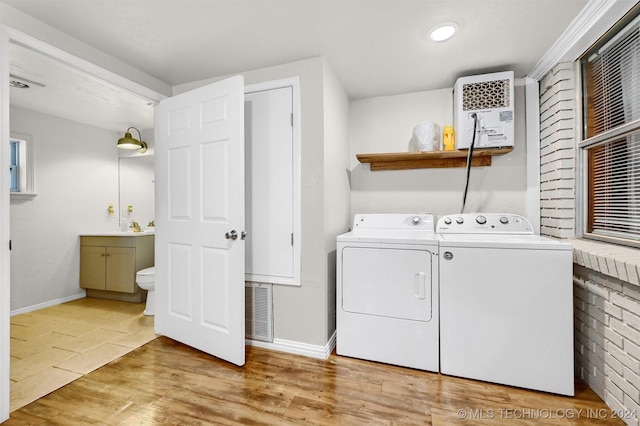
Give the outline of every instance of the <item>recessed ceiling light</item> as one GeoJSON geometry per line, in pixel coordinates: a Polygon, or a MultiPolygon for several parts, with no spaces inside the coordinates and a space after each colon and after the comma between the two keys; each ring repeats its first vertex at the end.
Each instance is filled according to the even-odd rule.
{"type": "Polygon", "coordinates": [[[444,41],[452,37],[455,33],[457,29],[457,24],[451,22],[447,22],[449,23],[444,23],[437,26],[432,29],[429,33],[431,40],[438,42],[444,41]]]}

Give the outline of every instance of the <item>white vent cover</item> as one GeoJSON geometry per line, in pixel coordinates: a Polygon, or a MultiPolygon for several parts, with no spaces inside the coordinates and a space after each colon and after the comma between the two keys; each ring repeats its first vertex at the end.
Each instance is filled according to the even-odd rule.
{"type": "Polygon", "coordinates": [[[273,342],[273,322],[272,285],[267,283],[263,283],[245,282],[245,337],[249,339],[273,342]]]}
{"type": "Polygon", "coordinates": [[[503,108],[507,108],[511,106],[510,99],[511,85],[509,79],[502,79],[498,80],[491,80],[467,83],[462,85],[462,107],[463,111],[477,111],[485,109],[503,108]]]}
{"type": "Polygon", "coordinates": [[[458,78],[454,87],[454,126],[456,149],[466,149],[470,147],[473,137],[474,120],[472,114],[476,114],[478,118],[474,148],[505,147],[514,146],[514,73],[509,71],[458,78]]]}

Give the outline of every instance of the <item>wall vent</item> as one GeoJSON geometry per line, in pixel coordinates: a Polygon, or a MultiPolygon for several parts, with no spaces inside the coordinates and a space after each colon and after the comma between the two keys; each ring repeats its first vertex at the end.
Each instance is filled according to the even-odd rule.
{"type": "Polygon", "coordinates": [[[472,83],[463,84],[463,111],[473,111],[485,109],[502,108],[506,108],[510,107],[511,81],[508,79],[503,79],[499,80],[490,80],[472,83]]]}
{"type": "Polygon", "coordinates": [[[510,71],[492,73],[458,78],[454,86],[454,121],[455,141],[457,149],[468,149],[473,141],[475,148],[488,148],[513,147],[514,141],[514,73],[510,71]]]}
{"type": "Polygon", "coordinates": [[[265,283],[245,282],[245,338],[269,342],[273,342],[273,321],[272,284],[265,283]]]}

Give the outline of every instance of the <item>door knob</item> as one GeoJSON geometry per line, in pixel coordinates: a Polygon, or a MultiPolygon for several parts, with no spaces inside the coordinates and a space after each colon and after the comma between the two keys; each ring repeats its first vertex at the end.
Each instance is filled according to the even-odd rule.
{"type": "Polygon", "coordinates": [[[225,238],[228,239],[235,240],[238,238],[238,234],[236,230],[232,230],[232,231],[225,233],[225,238]]]}

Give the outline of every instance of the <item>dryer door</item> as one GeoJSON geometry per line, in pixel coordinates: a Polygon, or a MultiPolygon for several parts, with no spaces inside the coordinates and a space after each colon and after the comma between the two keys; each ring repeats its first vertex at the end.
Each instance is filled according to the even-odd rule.
{"type": "Polygon", "coordinates": [[[425,249],[409,249],[366,247],[345,247],[342,252],[342,307],[346,312],[427,322],[432,319],[432,253],[425,249]]]}

